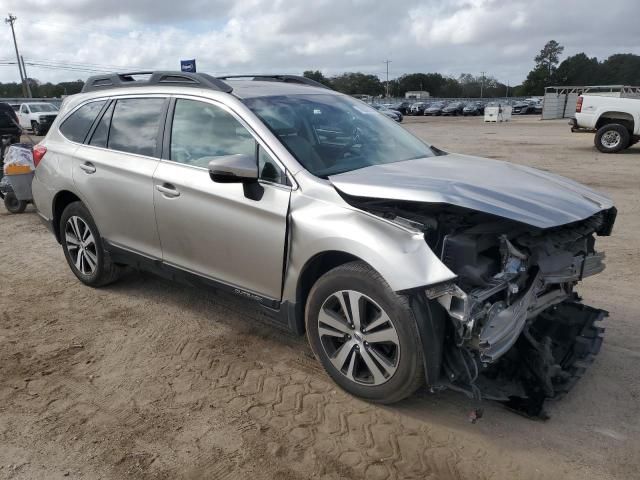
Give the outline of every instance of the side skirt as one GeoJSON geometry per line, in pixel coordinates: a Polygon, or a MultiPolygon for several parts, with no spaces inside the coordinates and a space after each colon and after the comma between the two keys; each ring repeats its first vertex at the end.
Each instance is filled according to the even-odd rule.
{"type": "Polygon", "coordinates": [[[163,278],[198,288],[209,289],[230,293],[258,305],[267,319],[277,327],[292,331],[298,334],[294,317],[295,305],[288,302],[281,302],[275,299],[261,296],[234,286],[165,263],[160,259],[147,256],[138,252],[123,248],[103,239],[104,248],[109,254],[113,262],[157,275],[163,278]]]}

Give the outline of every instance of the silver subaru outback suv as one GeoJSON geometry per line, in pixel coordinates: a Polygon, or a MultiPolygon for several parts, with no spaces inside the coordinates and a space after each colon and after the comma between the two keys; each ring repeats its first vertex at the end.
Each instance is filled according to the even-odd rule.
{"type": "Polygon", "coordinates": [[[82,93],[68,98],[46,138],[33,151],[37,165],[32,192],[40,215],[54,233],[75,276],[86,285],[98,288],[116,280],[125,266],[148,270],[171,278],[229,291],[252,301],[289,330],[306,335],[315,355],[335,382],[348,392],[371,401],[389,403],[401,400],[425,384],[432,390],[451,388],[474,396],[503,401],[532,415],[541,414],[545,398],[554,398],[569,389],[601,347],[604,311],[584,305],[575,290],[579,281],[604,269],[604,255],[595,249],[595,236],[610,234],[617,213],[610,199],[566,178],[518,165],[445,152],[422,141],[366,104],[301,77],[282,75],[219,78],[200,73],[148,72],[90,77],[82,93]]]}

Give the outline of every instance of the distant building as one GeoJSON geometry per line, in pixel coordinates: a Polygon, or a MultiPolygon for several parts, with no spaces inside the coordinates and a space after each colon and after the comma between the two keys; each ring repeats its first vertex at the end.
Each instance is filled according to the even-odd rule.
{"type": "Polygon", "coordinates": [[[430,97],[430,93],[426,91],[407,91],[405,94],[405,98],[408,99],[414,99],[416,100],[427,99],[430,97]]]}

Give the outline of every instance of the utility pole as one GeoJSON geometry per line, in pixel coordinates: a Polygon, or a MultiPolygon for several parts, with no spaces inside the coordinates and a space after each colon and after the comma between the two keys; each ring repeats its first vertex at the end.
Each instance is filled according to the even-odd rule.
{"type": "Polygon", "coordinates": [[[27,74],[26,68],[23,56],[21,55],[20,54],[22,68],[24,75],[27,92],[29,98],[33,98],[29,82],[29,78],[27,74]]]}
{"type": "Polygon", "coordinates": [[[481,73],[481,87],[480,98],[483,98],[483,89],[484,85],[485,73],[483,70],[481,73]]]}
{"type": "Polygon", "coordinates": [[[17,19],[17,17],[9,13],[7,18],[5,19],[5,23],[8,23],[11,27],[14,44],[16,56],[17,61],[22,85],[23,96],[27,98],[26,80],[22,70],[22,66],[18,49],[14,28],[14,24],[17,19]]]}
{"type": "Polygon", "coordinates": [[[389,63],[391,63],[391,61],[390,60],[386,60],[382,62],[386,64],[386,97],[389,97],[389,63]]]}

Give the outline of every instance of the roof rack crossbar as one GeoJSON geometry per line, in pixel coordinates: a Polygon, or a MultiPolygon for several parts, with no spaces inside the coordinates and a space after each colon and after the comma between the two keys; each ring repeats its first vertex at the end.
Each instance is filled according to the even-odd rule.
{"type": "Polygon", "coordinates": [[[92,76],[88,78],[83,87],[82,92],[88,92],[97,90],[143,86],[168,85],[212,89],[228,93],[232,92],[232,87],[222,80],[204,73],[198,73],[175,71],[135,71],[137,72],[112,73],[92,76]],[[145,79],[137,79],[133,77],[142,75],[148,75],[149,77],[145,79]]]}
{"type": "Polygon", "coordinates": [[[239,79],[243,78],[262,81],[276,81],[288,83],[295,83],[327,89],[331,88],[307,77],[297,75],[279,74],[249,74],[247,75],[229,75],[216,77],[221,80],[234,79],[239,79]]]}

